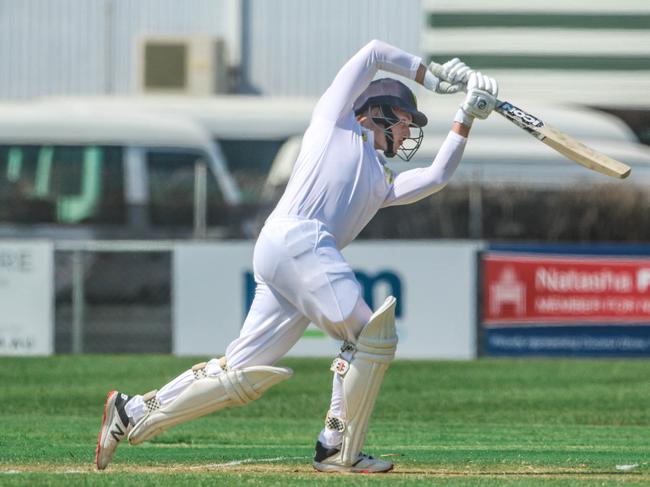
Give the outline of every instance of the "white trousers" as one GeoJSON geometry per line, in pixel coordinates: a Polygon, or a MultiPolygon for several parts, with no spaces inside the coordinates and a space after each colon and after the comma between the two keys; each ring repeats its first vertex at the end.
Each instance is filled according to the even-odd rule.
{"type": "Polygon", "coordinates": [[[336,339],[354,341],[372,314],[361,298],[361,288],[351,268],[337,248],[333,238],[322,224],[315,220],[287,219],[270,220],[264,227],[255,246],[253,262],[254,273],[257,286],[252,305],[238,338],[228,347],[226,355],[229,366],[236,368],[254,365],[270,365],[282,357],[300,338],[308,324],[312,322],[336,339]],[[367,312],[359,316],[359,310],[364,304],[367,312]]]}
{"type": "MultiPolygon", "coordinates": [[[[303,334],[310,321],[336,339],[354,342],[372,315],[372,311],[362,298],[361,287],[351,269],[336,246],[334,238],[319,221],[294,218],[269,220],[262,230],[255,246],[253,264],[256,287],[254,299],[239,335],[226,349],[227,367],[234,369],[258,365],[273,365],[291,349],[303,334]]],[[[157,398],[163,404],[173,400],[193,379],[192,371],[187,371],[159,390],[157,398]]],[[[344,417],[341,378],[334,374],[330,409],[335,416],[344,417]]],[[[136,418],[144,413],[141,397],[127,403],[127,411],[136,418]]],[[[321,434],[321,439],[330,447],[338,443],[337,433],[325,429],[321,434]]],[[[220,373],[217,364],[210,362],[207,373],[220,373]]]]}

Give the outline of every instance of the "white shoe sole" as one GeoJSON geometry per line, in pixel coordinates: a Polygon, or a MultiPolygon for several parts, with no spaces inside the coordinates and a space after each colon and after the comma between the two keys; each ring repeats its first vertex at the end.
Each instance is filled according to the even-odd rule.
{"type": "Polygon", "coordinates": [[[349,467],[338,465],[315,462],[313,462],[313,466],[315,470],[322,472],[329,473],[362,473],[366,474],[375,473],[385,473],[394,469],[394,465],[387,466],[380,469],[376,469],[351,466],[349,467]]]}

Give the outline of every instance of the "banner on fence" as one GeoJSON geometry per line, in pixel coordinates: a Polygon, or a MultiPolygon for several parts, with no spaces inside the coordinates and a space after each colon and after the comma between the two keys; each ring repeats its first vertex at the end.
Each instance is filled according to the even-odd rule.
{"type": "MultiPolygon", "coordinates": [[[[363,289],[364,300],[373,308],[379,307],[387,295],[392,294],[397,298],[397,328],[400,341],[397,352],[399,358],[437,358],[468,359],[476,356],[476,254],[481,244],[468,242],[434,242],[380,241],[354,243],[343,251],[363,289]]],[[[173,352],[180,355],[202,355],[223,353],[230,342],[237,337],[255,292],[255,283],[251,266],[253,247],[251,242],[220,242],[207,244],[179,243],[174,248],[173,335],[173,352]]],[[[289,355],[334,357],[341,345],[312,324],[295,346],[291,348],[289,355]]]]}
{"type": "Polygon", "coordinates": [[[0,355],[50,355],[53,351],[53,245],[48,242],[2,241],[0,247],[0,355]]]}
{"type": "Polygon", "coordinates": [[[488,353],[516,353],[641,355],[650,354],[650,259],[608,256],[564,256],[524,255],[513,253],[486,253],[482,259],[482,325],[485,331],[485,348],[488,353]]]}

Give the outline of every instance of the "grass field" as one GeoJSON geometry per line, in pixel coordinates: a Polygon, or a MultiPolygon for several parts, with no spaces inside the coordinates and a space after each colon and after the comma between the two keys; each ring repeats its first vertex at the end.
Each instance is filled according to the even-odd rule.
{"type": "Polygon", "coordinates": [[[0,358],[0,485],[136,485],[140,486],[321,485],[601,485],[650,485],[650,360],[482,360],[471,362],[397,361],[389,368],[370,428],[366,451],[396,461],[396,471],[382,475],[330,475],[313,472],[310,465],[313,446],[328,404],[330,377],[328,360],[286,360],[281,363],[294,369],[294,378],[271,389],[262,399],[243,408],[228,409],[166,432],[152,442],[136,447],[121,445],[106,472],[94,471],[94,449],[105,393],[113,387],[128,392],[143,392],[159,386],[198,360],[160,356],[60,356],[49,358],[0,358]]]}

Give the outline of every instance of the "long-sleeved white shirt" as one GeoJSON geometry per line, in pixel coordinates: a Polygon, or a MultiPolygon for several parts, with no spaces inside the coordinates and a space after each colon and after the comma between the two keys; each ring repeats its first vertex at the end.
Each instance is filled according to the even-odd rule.
{"type": "Polygon", "coordinates": [[[349,244],[360,232],[381,207],[411,203],[442,189],[452,175],[461,159],[467,139],[453,132],[448,135],[431,166],[406,171],[395,176],[375,149],[373,134],[360,126],[353,113],[353,103],[369,84],[379,69],[414,79],[422,59],[376,40],[367,44],[344,65],[315,107],[310,124],[304,135],[300,152],[286,189],[268,220],[280,217],[295,217],[320,220],[331,233],[340,249],[349,244]]]}

